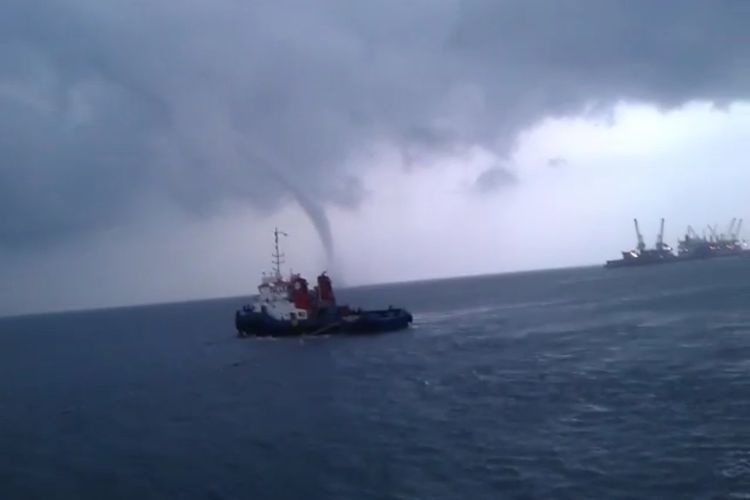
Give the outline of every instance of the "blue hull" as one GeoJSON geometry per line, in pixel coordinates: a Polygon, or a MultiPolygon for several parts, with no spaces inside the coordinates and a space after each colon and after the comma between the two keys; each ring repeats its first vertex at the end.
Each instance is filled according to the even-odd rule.
{"type": "Polygon", "coordinates": [[[307,335],[354,334],[366,334],[400,330],[408,327],[413,320],[412,316],[407,310],[393,308],[391,309],[364,311],[358,313],[352,318],[346,318],[334,315],[325,316],[313,319],[294,321],[286,321],[278,320],[262,312],[241,310],[236,312],[235,319],[235,326],[239,336],[255,336],[288,337],[307,335]]]}

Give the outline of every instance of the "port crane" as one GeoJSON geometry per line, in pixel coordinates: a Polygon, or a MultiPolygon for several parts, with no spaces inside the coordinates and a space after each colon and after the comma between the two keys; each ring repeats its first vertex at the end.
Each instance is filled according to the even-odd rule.
{"type": "Polygon", "coordinates": [[[737,218],[732,218],[732,219],[728,228],[727,234],[726,236],[726,240],[733,239],[734,235],[734,228],[737,221],[737,218]]]}
{"type": "Polygon", "coordinates": [[[638,220],[634,218],[634,224],[637,237],[637,247],[638,253],[643,253],[645,249],[645,243],[642,235],[639,228],[638,220]]]}
{"type": "MultiPolygon", "coordinates": [[[[701,239],[701,238],[691,225],[687,226],[686,234],[690,239],[694,239],[696,240],[701,239]]],[[[703,239],[705,239],[705,231],[702,238],[703,239]]]]}
{"type": "Polygon", "coordinates": [[[656,251],[669,250],[669,246],[664,243],[664,229],[665,219],[661,217],[660,226],[660,230],[657,237],[656,246],[656,251]]]}

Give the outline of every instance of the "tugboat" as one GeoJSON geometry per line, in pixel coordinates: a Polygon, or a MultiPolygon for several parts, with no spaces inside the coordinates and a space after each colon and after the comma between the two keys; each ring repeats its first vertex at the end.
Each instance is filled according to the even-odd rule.
{"type": "Polygon", "coordinates": [[[235,325],[238,336],[269,336],[273,337],[315,335],[373,333],[406,329],[413,320],[412,315],[404,309],[391,307],[380,310],[363,310],[337,304],[330,279],[324,272],[317,277],[317,285],[313,290],[309,290],[307,281],[298,274],[292,274],[285,280],[281,273],[282,255],[279,250],[279,235],[287,235],[275,228],[274,235],[273,273],[262,276],[257,295],[251,303],[245,305],[235,313],[235,325]]]}

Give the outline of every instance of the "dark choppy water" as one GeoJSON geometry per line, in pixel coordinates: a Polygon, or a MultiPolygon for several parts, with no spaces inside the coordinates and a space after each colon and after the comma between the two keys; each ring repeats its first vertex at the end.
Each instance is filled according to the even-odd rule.
{"type": "Polygon", "coordinates": [[[217,301],[0,320],[0,498],[141,499],[339,498],[466,499],[750,498],[750,258],[627,270],[567,270],[350,290],[340,295],[363,305],[405,304],[416,313],[414,330],[372,337],[295,340],[239,340],[232,335],[232,314],[239,301],[217,301]]]}

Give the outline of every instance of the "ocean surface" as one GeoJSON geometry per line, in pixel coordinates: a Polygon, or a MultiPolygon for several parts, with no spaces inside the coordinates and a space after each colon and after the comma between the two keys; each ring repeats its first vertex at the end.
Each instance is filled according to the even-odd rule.
{"type": "Polygon", "coordinates": [[[363,306],[405,305],[415,314],[415,326],[407,331],[364,337],[264,340],[235,338],[233,315],[243,298],[0,319],[0,499],[598,499],[750,499],[750,257],[635,269],[572,269],[339,290],[339,299],[363,306]]]}

